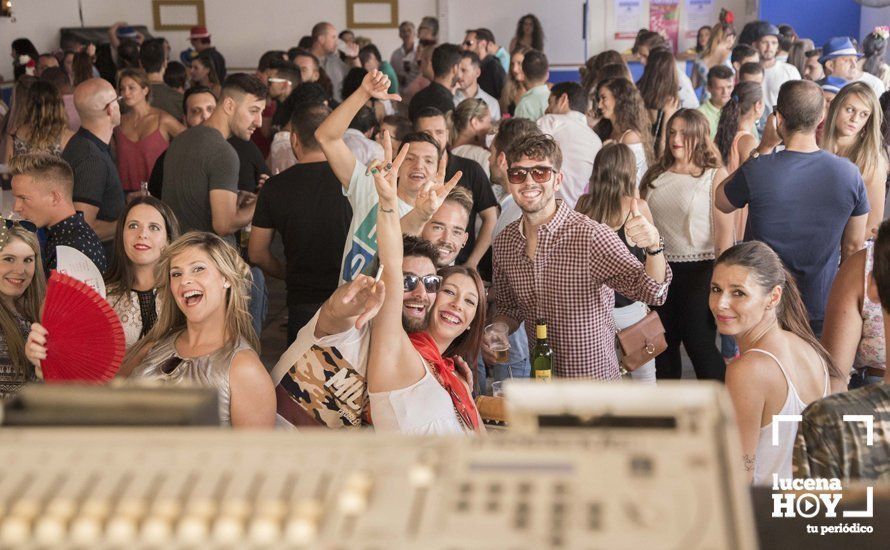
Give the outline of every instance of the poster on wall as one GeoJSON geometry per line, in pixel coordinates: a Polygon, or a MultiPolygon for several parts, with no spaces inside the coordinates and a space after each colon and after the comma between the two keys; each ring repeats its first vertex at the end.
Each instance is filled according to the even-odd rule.
{"type": "Polygon", "coordinates": [[[646,23],[642,20],[643,10],[643,0],[615,0],[615,28],[614,39],[634,39],[640,28],[646,27],[646,23]]]}
{"type": "Polygon", "coordinates": [[[686,7],[687,20],[685,37],[695,39],[699,28],[706,26],[711,27],[717,22],[714,13],[714,0],[687,0],[687,9],[686,7]]]}
{"type": "Polygon", "coordinates": [[[672,50],[676,53],[678,45],[679,23],[679,4],[678,0],[650,0],[650,14],[649,29],[663,35],[672,45],[672,50]]]}

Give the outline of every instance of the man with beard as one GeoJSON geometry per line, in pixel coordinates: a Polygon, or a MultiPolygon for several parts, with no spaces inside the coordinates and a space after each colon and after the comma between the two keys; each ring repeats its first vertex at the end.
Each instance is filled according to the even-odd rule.
{"type": "MultiPolygon", "coordinates": [[[[369,423],[366,371],[370,339],[370,322],[382,305],[385,291],[397,292],[401,289],[384,289],[383,284],[368,276],[358,275],[354,280],[339,287],[303,329],[273,369],[271,375],[276,384],[278,423],[285,426],[324,426],[330,428],[356,428],[369,423]]],[[[402,320],[404,329],[409,333],[425,330],[428,316],[442,281],[436,273],[437,251],[428,241],[405,235],[403,265],[404,279],[402,320]]],[[[459,373],[472,385],[470,370],[461,359],[455,362],[459,373]]]]}
{"type": "MultiPolygon", "coordinates": [[[[645,266],[639,262],[612,229],[570,209],[564,201],[555,199],[563,180],[561,151],[552,137],[545,135],[529,135],[505,150],[508,188],[523,216],[512,223],[495,239],[493,247],[493,290],[496,312],[493,320],[507,323],[512,333],[524,320],[530,341],[536,321],[544,320],[547,325],[549,342],[554,352],[554,376],[619,381],[620,372],[614,344],[615,327],[612,315],[614,290],[632,299],[655,305],[661,305],[667,296],[670,271],[663,254],[663,243],[656,228],[641,215],[634,202],[631,218],[624,225],[628,241],[647,251],[645,266]]],[[[488,363],[496,363],[495,356],[483,342],[483,353],[488,363]]]]}
{"type": "Polygon", "coordinates": [[[265,105],[267,89],[257,77],[245,74],[233,74],[224,82],[217,107],[205,122],[182,133],[169,146],[164,163],[164,173],[162,197],[175,213],[184,232],[193,230],[215,232],[234,245],[235,241],[233,234],[250,223],[254,213],[256,194],[238,191],[239,159],[235,150],[226,140],[234,135],[246,141],[261,124],[261,114],[265,105]]]}
{"type": "Polygon", "coordinates": [[[760,56],[760,62],[764,69],[764,100],[766,105],[771,106],[775,105],[779,94],[779,90],[784,83],[791,80],[798,80],[802,77],[796,67],[776,58],[779,47],[779,29],[766,21],[760,21],[758,25],[756,34],[757,38],[754,44],[760,56]]]}
{"type": "Polygon", "coordinates": [[[448,195],[421,232],[420,237],[430,243],[437,249],[436,267],[441,268],[453,265],[459,253],[466,245],[469,235],[468,230],[469,220],[473,205],[472,196],[466,188],[456,187],[448,195]]]}

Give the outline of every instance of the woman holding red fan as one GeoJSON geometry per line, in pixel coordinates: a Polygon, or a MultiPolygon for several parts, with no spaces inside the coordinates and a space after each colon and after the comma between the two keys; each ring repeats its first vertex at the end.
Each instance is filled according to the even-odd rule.
{"type": "Polygon", "coordinates": [[[43,271],[39,244],[35,233],[16,223],[0,219],[0,400],[15,393],[25,383],[36,380],[35,371],[25,356],[25,342],[29,332],[31,323],[39,319],[41,305],[45,296],[46,280],[43,271]]]}
{"type": "Polygon", "coordinates": [[[118,221],[114,243],[114,255],[109,269],[104,278],[108,292],[107,300],[119,317],[125,333],[127,350],[140,339],[147,335],[156,322],[159,310],[159,304],[156,299],[158,283],[156,279],[156,269],[162,252],[170,243],[178,238],[180,231],[178,222],[173,212],[166,204],[151,196],[139,196],[129,203],[118,221]]]}
{"type": "MultiPolygon", "coordinates": [[[[255,351],[260,347],[247,309],[251,280],[249,268],[233,247],[213,233],[190,232],[167,246],[160,257],[157,269],[159,274],[157,298],[160,304],[158,320],[149,333],[128,351],[119,373],[139,381],[152,380],[168,384],[195,385],[213,387],[218,391],[220,421],[223,426],[246,427],[273,427],[275,420],[276,400],[272,381],[255,351]]],[[[28,358],[36,364],[46,357],[46,342],[52,338],[41,325],[34,324],[26,348],[28,358]]]]}

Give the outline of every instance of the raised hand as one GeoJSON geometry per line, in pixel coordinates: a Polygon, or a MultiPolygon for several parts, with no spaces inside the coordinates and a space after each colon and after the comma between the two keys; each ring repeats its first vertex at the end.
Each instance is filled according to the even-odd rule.
{"type": "Polygon", "coordinates": [[[410,148],[410,144],[404,145],[395,159],[392,158],[392,147],[390,137],[388,131],[384,131],[384,162],[382,166],[378,164],[374,164],[370,171],[374,177],[376,190],[381,204],[394,205],[397,200],[397,189],[399,168],[407,155],[410,148]]]}
{"type": "Polygon", "coordinates": [[[415,208],[421,211],[426,218],[431,218],[442,204],[450,192],[458,183],[463,173],[459,171],[447,183],[440,183],[437,181],[430,181],[423,185],[417,194],[415,202],[415,208]]]}
{"type": "Polygon", "coordinates": [[[385,296],[385,286],[383,281],[378,281],[366,275],[358,275],[355,279],[337,288],[328,301],[328,305],[331,315],[337,318],[356,318],[355,328],[360,329],[377,315],[384,302],[385,296]]]}
{"type": "Polygon", "coordinates": [[[391,84],[390,79],[383,73],[378,70],[375,70],[365,75],[360,88],[367,93],[373,98],[383,100],[401,101],[401,96],[397,94],[389,94],[388,90],[391,84]]]}
{"type": "Polygon", "coordinates": [[[640,248],[649,249],[659,246],[660,238],[657,228],[644,216],[640,213],[637,200],[633,198],[631,210],[632,215],[625,226],[625,233],[629,244],[635,245],[640,248]]]}

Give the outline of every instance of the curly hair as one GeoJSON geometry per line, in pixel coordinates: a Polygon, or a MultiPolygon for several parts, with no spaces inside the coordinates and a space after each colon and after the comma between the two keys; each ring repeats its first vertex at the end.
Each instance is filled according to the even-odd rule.
{"type": "Polygon", "coordinates": [[[614,115],[611,121],[614,133],[623,133],[630,130],[634,131],[639,135],[644,147],[648,164],[654,161],[654,148],[648,113],[640,93],[632,81],[622,78],[614,78],[600,82],[599,90],[606,88],[611,92],[615,99],[614,115]]]}
{"type": "Polygon", "coordinates": [[[555,170],[560,170],[562,163],[562,154],[559,146],[552,136],[543,134],[532,134],[524,137],[510,146],[505,152],[506,159],[508,166],[524,157],[537,160],[548,160],[552,163],[555,170]]]}
{"type": "Polygon", "coordinates": [[[524,22],[527,20],[531,20],[533,26],[530,47],[535,50],[543,51],[544,41],[545,38],[543,28],[540,22],[536,16],[532,14],[528,14],[518,19],[515,36],[517,44],[519,43],[524,34],[523,29],[524,22]]]}

